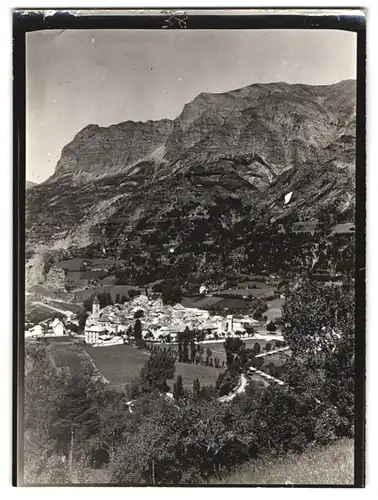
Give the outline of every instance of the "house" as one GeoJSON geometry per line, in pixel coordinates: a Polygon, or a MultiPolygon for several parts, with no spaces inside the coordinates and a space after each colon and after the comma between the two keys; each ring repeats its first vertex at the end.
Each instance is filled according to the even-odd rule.
{"type": "Polygon", "coordinates": [[[65,333],[65,329],[63,323],[57,318],[55,318],[50,324],[50,328],[52,329],[54,336],[63,336],[65,333]]]}
{"type": "Polygon", "coordinates": [[[25,333],[25,337],[39,337],[43,336],[43,333],[42,326],[38,324],[34,326],[27,331],[25,333]]]}
{"type": "Polygon", "coordinates": [[[101,326],[97,325],[89,325],[91,326],[86,326],[85,331],[85,343],[93,345],[97,345],[99,342],[99,337],[107,334],[106,329],[101,326]]]}

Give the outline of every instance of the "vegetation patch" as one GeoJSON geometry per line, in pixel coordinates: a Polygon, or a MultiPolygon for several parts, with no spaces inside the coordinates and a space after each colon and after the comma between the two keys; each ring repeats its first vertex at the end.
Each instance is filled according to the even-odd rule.
{"type": "Polygon", "coordinates": [[[300,485],[354,485],[354,441],[350,439],[343,439],[334,444],[326,446],[310,447],[302,454],[293,454],[278,458],[266,458],[262,460],[256,460],[244,465],[238,470],[232,473],[212,479],[208,484],[215,485],[221,484],[268,485],[283,485],[287,484],[300,485]]]}

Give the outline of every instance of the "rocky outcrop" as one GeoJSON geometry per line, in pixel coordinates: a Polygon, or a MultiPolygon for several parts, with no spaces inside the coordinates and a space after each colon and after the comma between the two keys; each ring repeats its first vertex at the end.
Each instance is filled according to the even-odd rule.
{"type": "Polygon", "coordinates": [[[83,183],[106,176],[119,173],[131,173],[133,167],[145,157],[154,152],[158,147],[163,145],[173,128],[173,123],[168,119],[155,122],[151,121],[145,123],[129,121],[108,127],[100,127],[96,125],[89,125],[79,132],[69,144],[64,147],[53,176],[47,182],[53,182],[63,177],[68,177],[72,183],[83,183]]]}

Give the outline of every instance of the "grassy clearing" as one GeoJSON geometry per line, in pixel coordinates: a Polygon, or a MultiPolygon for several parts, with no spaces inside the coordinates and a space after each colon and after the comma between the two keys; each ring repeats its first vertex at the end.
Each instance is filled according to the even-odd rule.
{"type": "Polygon", "coordinates": [[[243,297],[244,296],[248,297],[250,295],[255,298],[262,298],[267,297],[273,294],[275,289],[274,286],[259,282],[249,282],[246,284],[240,284],[239,287],[227,289],[216,293],[219,296],[230,294],[237,296],[243,297]],[[256,288],[250,288],[253,284],[256,288]]]}
{"type": "Polygon", "coordinates": [[[142,351],[131,345],[117,345],[106,347],[86,347],[85,350],[91,357],[95,365],[106,379],[114,386],[123,387],[134,379],[139,373],[145,362],[149,357],[149,353],[142,351]]]}
{"type": "Polygon", "coordinates": [[[79,371],[90,362],[89,359],[78,345],[72,342],[57,342],[51,341],[48,346],[48,350],[51,355],[55,363],[58,368],[68,367],[70,369],[74,371],[79,371]]]}
{"type": "Polygon", "coordinates": [[[54,313],[52,309],[44,307],[44,306],[27,302],[25,309],[25,322],[28,323],[37,324],[42,321],[44,321],[52,317],[54,313]]]}
{"type": "MultiPolygon", "coordinates": [[[[215,358],[219,358],[221,362],[224,361],[226,362],[226,356],[223,344],[223,340],[222,342],[207,342],[203,344],[204,352],[204,357],[206,357],[206,350],[209,349],[211,350],[213,359],[215,358]]],[[[268,340],[249,338],[251,339],[242,339],[247,348],[252,348],[257,342],[261,348],[262,353],[268,341],[274,350],[275,345],[275,340],[268,340]]],[[[178,351],[178,344],[174,344],[158,343],[157,345],[162,349],[166,348],[168,350],[169,348],[174,351],[178,351]]],[[[273,356],[271,360],[274,360],[273,356]]],[[[269,361],[271,358],[269,356],[269,361]]]]}
{"type": "Polygon", "coordinates": [[[86,289],[78,290],[75,291],[75,299],[77,302],[81,302],[97,293],[110,292],[113,302],[116,298],[117,294],[124,295],[128,298],[128,291],[132,289],[140,289],[136,286],[128,285],[101,284],[101,282],[96,286],[91,286],[86,289]]]}
{"type": "Polygon", "coordinates": [[[281,310],[284,303],[284,299],[279,298],[277,299],[272,300],[274,301],[269,301],[267,302],[268,310],[263,314],[267,316],[267,321],[274,321],[277,319],[282,317],[282,310],[281,310]]]}
{"type": "MultiPolygon", "coordinates": [[[[101,348],[86,347],[86,351],[92,357],[93,361],[104,377],[113,385],[119,387],[123,387],[134,379],[139,373],[145,362],[149,357],[150,353],[138,349],[130,345],[120,345],[101,348]]],[[[183,384],[185,388],[191,389],[195,378],[199,378],[201,385],[208,385],[214,384],[219,374],[223,370],[211,367],[176,362],[175,378],[181,373],[183,380],[183,384]]],[[[173,381],[169,385],[173,388],[173,381]]]]}
{"type": "Polygon", "coordinates": [[[332,445],[310,448],[305,452],[299,455],[289,455],[279,458],[257,460],[244,465],[237,471],[231,474],[211,480],[209,484],[230,484],[273,485],[295,484],[308,485],[353,485],[354,479],[354,442],[350,439],[343,439],[332,445]]]}
{"type": "MultiPolygon", "coordinates": [[[[206,385],[215,385],[216,380],[220,373],[224,372],[224,369],[207,366],[191,364],[183,363],[176,362],[175,367],[175,380],[178,375],[182,376],[184,388],[191,390],[193,386],[193,382],[195,378],[199,379],[201,386],[206,385]]],[[[173,382],[169,383],[171,390],[173,386],[173,382]]]]}

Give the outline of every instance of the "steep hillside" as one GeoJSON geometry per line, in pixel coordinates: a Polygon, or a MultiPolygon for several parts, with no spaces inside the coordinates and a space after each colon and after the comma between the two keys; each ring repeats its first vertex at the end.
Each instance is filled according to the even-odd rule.
{"type": "Polygon", "coordinates": [[[65,146],[53,176],[27,193],[27,243],[32,247],[38,243],[82,249],[104,249],[110,255],[127,255],[130,260],[129,273],[139,273],[138,262],[142,259],[144,268],[187,275],[193,272],[199,274],[209,269],[210,253],[213,274],[229,266],[242,270],[263,232],[255,228],[297,219],[310,219],[329,214],[329,220],[353,220],[354,206],[355,139],[355,81],[344,81],[330,86],[291,85],[284,83],[258,84],[221,94],[201,94],[185,106],[178,119],[143,123],[126,122],[106,128],[90,125],[77,134],[71,143],[65,146]],[[292,201],[284,206],[284,195],[293,191],[292,201]],[[168,255],[164,245],[170,246],[172,255],[168,255]]]}

